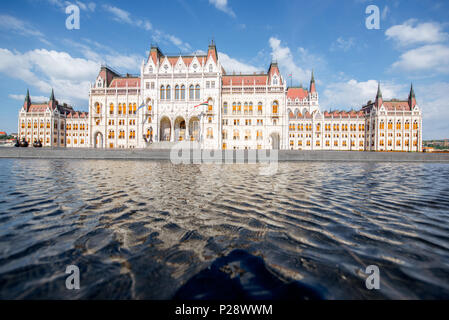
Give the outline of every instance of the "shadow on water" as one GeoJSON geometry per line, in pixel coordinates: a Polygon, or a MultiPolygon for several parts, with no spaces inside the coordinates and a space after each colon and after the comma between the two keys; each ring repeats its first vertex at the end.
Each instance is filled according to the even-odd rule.
{"type": "Polygon", "coordinates": [[[209,268],[203,270],[192,278],[176,292],[174,299],[177,300],[247,300],[322,300],[324,289],[313,288],[298,281],[293,281],[287,282],[276,276],[273,271],[268,269],[262,258],[254,256],[243,250],[234,250],[228,256],[217,258],[209,268]]]}

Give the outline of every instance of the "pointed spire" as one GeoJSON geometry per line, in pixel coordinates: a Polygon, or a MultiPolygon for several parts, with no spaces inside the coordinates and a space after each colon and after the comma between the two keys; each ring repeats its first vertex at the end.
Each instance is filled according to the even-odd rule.
{"type": "Polygon", "coordinates": [[[31,104],[30,94],[29,93],[29,89],[27,89],[27,94],[25,98],[25,103],[30,104],[31,104]]]}
{"type": "Polygon", "coordinates": [[[50,98],[50,101],[55,101],[54,92],[53,87],[52,90],[50,98]]]}
{"type": "Polygon", "coordinates": [[[316,92],[316,88],[314,76],[314,72],[312,69],[312,72],[310,84],[310,93],[312,93],[316,92]]]}
{"type": "Polygon", "coordinates": [[[410,95],[409,93],[409,98],[415,98],[415,92],[414,94],[413,84],[411,84],[410,95]]]}
{"type": "Polygon", "coordinates": [[[380,82],[379,80],[378,87],[378,88],[375,101],[376,107],[378,107],[378,108],[382,106],[383,102],[382,94],[380,86],[380,82]]]}
{"type": "Polygon", "coordinates": [[[380,86],[380,80],[378,83],[378,89],[376,97],[376,99],[381,98],[382,98],[382,94],[380,86]]]}
{"type": "Polygon", "coordinates": [[[416,103],[416,99],[413,87],[413,84],[411,84],[410,92],[408,100],[409,100],[409,105],[411,109],[415,107],[416,103]]]}

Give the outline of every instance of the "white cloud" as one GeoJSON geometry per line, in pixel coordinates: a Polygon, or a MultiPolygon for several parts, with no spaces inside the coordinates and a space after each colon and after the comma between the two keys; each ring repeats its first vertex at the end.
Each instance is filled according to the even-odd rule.
{"type": "Polygon", "coordinates": [[[213,5],[219,10],[225,13],[234,18],[236,18],[236,15],[232,9],[228,5],[228,0],[209,0],[209,3],[213,5]]]}
{"type": "MultiPolygon", "coordinates": [[[[300,67],[295,63],[293,55],[289,47],[282,46],[281,42],[282,41],[272,36],[269,40],[269,44],[271,48],[271,55],[273,60],[277,61],[281,71],[285,74],[293,73],[293,79],[300,82],[307,83],[310,81],[310,70],[305,70],[300,67]]],[[[299,47],[298,52],[302,55],[301,60],[306,59],[305,55],[309,55],[308,59],[310,59],[310,56],[305,49],[299,47]]]]}
{"type": "Polygon", "coordinates": [[[388,39],[396,41],[400,46],[404,46],[416,44],[432,44],[440,42],[447,40],[449,35],[442,31],[442,25],[438,23],[432,22],[423,23],[417,24],[417,22],[414,18],[410,20],[406,21],[402,24],[393,26],[386,30],[385,34],[388,39]]]}
{"type": "Polygon", "coordinates": [[[106,64],[117,69],[122,69],[128,72],[138,72],[140,68],[141,63],[144,58],[143,56],[135,54],[126,55],[117,52],[113,49],[109,47],[88,39],[82,39],[86,43],[75,41],[77,42],[67,39],[63,42],[73,47],[78,49],[83,55],[87,59],[93,61],[99,64],[106,64]]]}
{"type": "Polygon", "coordinates": [[[49,44],[42,33],[29,23],[12,16],[4,14],[0,15],[0,29],[6,32],[8,31],[25,36],[35,37],[44,43],[49,44]]]}
{"type": "Polygon", "coordinates": [[[434,45],[426,45],[406,52],[401,55],[399,61],[395,62],[392,66],[394,69],[398,69],[410,72],[431,71],[445,74],[449,73],[449,47],[441,44],[436,44],[434,45]]]}
{"type": "MultiPolygon", "coordinates": [[[[320,103],[322,110],[337,109],[349,110],[350,108],[359,109],[370,100],[374,101],[376,96],[378,85],[378,81],[375,80],[361,81],[362,82],[352,79],[348,81],[332,83],[327,85],[321,96],[320,103]]],[[[404,92],[405,86],[399,85],[392,83],[386,82],[381,84],[382,95],[384,99],[401,98],[400,94],[404,92]]]]}
{"type": "Polygon", "coordinates": [[[87,98],[89,88],[89,84],[96,76],[100,67],[97,62],[85,59],[75,58],[65,52],[51,51],[44,49],[37,49],[22,53],[0,48],[0,71],[6,75],[14,78],[23,80],[26,84],[41,91],[50,93],[52,87],[54,88],[58,99],[69,103],[81,102],[85,103],[87,98]]]}
{"type": "Polygon", "coordinates": [[[132,26],[136,26],[143,29],[147,31],[152,31],[152,38],[154,42],[170,43],[176,46],[182,51],[189,51],[193,48],[186,42],[183,42],[182,40],[175,36],[154,28],[149,20],[145,19],[141,19],[134,17],[127,11],[113,6],[107,5],[103,5],[103,8],[107,11],[112,14],[114,20],[118,22],[127,24],[132,26]]]}
{"type": "MultiPolygon", "coordinates": [[[[30,95],[31,100],[33,103],[40,102],[47,102],[49,99],[50,95],[46,97],[44,96],[36,96],[30,95]]],[[[8,96],[13,99],[21,101],[24,101],[25,99],[25,94],[9,94],[8,96]]]]}
{"type": "Polygon", "coordinates": [[[220,62],[225,70],[228,74],[235,72],[239,73],[240,72],[244,74],[248,74],[256,72],[261,71],[260,68],[250,65],[233,58],[229,57],[230,56],[224,53],[220,52],[219,51],[219,56],[220,62]]]}
{"type": "Polygon", "coordinates": [[[423,139],[432,139],[445,138],[449,137],[449,127],[447,124],[447,119],[449,119],[449,109],[447,106],[447,95],[449,91],[449,82],[437,82],[429,85],[419,86],[414,86],[418,106],[420,107],[423,113],[423,139]]]}
{"type": "Polygon", "coordinates": [[[354,47],[355,43],[354,38],[352,38],[344,39],[343,37],[339,37],[331,46],[331,51],[341,50],[346,52],[347,51],[354,47]]]}
{"type": "Polygon", "coordinates": [[[177,37],[170,34],[165,33],[159,30],[154,30],[152,34],[152,40],[157,43],[168,44],[172,44],[179,48],[180,50],[185,52],[190,51],[192,50],[191,46],[187,43],[182,41],[182,40],[177,37]]]}
{"type": "Polygon", "coordinates": [[[137,26],[147,31],[152,30],[152,25],[150,21],[145,19],[140,19],[132,18],[130,13],[129,12],[114,6],[107,5],[103,5],[103,8],[107,11],[113,15],[113,19],[118,22],[128,24],[133,26],[137,26]]]}
{"type": "Polygon", "coordinates": [[[73,2],[69,1],[57,0],[47,0],[49,3],[57,7],[62,10],[65,10],[66,7],[70,5],[75,4],[82,10],[90,12],[94,12],[96,7],[96,3],[92,2],[88,2],[90,3],[79,1],[77,0],[73,2]]]}

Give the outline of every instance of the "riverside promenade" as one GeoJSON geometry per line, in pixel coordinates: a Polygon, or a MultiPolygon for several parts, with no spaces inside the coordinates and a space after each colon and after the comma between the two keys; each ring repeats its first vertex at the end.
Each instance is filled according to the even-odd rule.
{"type": "MultiPolygon", "coordinates": [[[[0,147],[0,158],[43,159],[114,160],[171,160],[174,154],[170,149],[127,149],[121,150],[115,149],[111,150],[107,149],[80,148],[76,149],[64,148],[36,148],[30,147],[26,148],[4,147],[0,147]]],[[[340,151],[304,151],[278,150],[277,161],[330,161],[353,162],[424,162],[449,163],[449,153],[382,152],[340,151]]],[[[225,163],[239,162],[247,162],[241,159],[248,159],[248,151],[244,150],[201,150],[200,154],[198,150],[190,151],[190,158],[195,163],[200,163],[197,161],[207,162],[206,158],[216,162],[220,157],[221,152],[221,159],[233,159],[233,161],[225,163]]],[[[269,161],[273,161],[273,154],[271,154],[269,161]]],[[[263,154],[266,150],[256,150],[263,154]]],[[[175,154],[175,158],[179,158],[179,154],[175,154]]],[[[269,149],[265,152],[269,154],[269,149]]]]}

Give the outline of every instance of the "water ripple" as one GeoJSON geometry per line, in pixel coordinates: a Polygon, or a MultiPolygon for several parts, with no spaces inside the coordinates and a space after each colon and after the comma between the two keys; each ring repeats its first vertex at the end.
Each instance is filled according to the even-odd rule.
{"type": "Polygon", "coordinates": [[[442,164],[362,163],[280,163],[278,173],[272,177],[259,175],[259,165],[173,165],[169,162],[41,160],[1,159],[0,164],[0,188],[3,192],[0,201],[0,299],[92,299],[169,299],[199,289],[191,285],[206,271],[207,277],[224,275],[207,273],[209,267],[220,266],[227,272],[240,263],[252,274],[256,268],[247,261],[256,261],[265,267],[262,273],[253,275],[258,281],[258,289],[252,292],[242,275],[240,295],[274,297],[265,287],[269,283],[289,283],[286,288],[305,288],[320,291],[317,295],[328,299],[431,298],[449,298],[449,166],[442,164]],[[81,274],[81,290],[74,292],[65,289],[65,267],[74,264],[80,267],[81,274]],[[381,291],[365,289],[365,267],[371,264],[379,266],[381,273],[381,291]]]}

